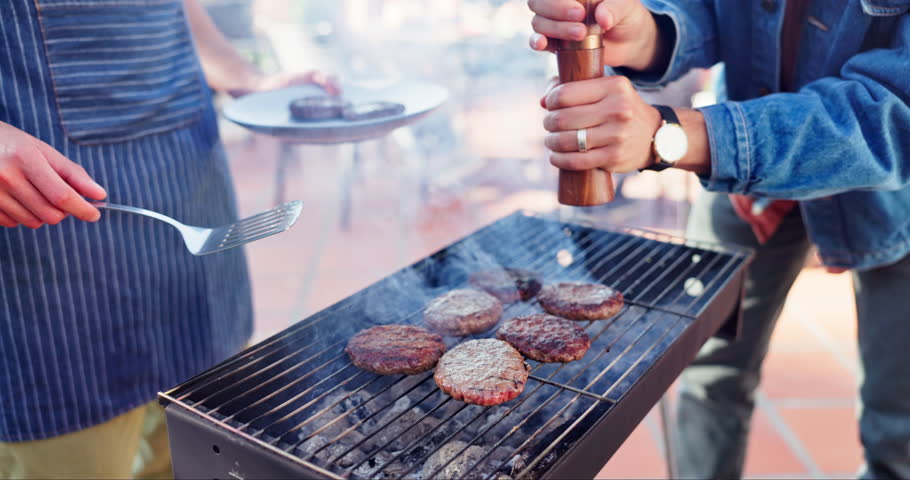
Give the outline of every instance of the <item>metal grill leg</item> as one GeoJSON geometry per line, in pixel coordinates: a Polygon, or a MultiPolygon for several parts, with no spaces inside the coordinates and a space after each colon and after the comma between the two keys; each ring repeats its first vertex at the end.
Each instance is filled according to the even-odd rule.
{"type": "Polygon", "coordinates": [[[352,225],[352,220],[353,188],[356,181],[360,174],[362,159],[361,143],[355,143],[353,146],[352,160],[349,169],[344,174],[342,182],[342,192],[341,217],[340,219],[341,229],[346,232],[350,232],[352,225]]]}
{"type": "Polygon", "coordinates": [[[275,183],[275,192],[274,205],[280,205],[286,202],[286,180],[287,172],[290,167],[290,163],[295,160],[294,153],[294,145],[287,142],[282,142],[278,156],[278,162],[276,170],[275,183]]]}
{"type": "Polygon", "coordinates": [[[668,394],[664,394],[659,401],[659,408],[663,435],[664,451],[665,459],[667,466],[668,478],[673,479],[679,478],[676,471],[676,454],[673,443],[675,439],[675,435],[673,430],[674,426],[671,414],[671,409],[669,403],[668,394]]]}

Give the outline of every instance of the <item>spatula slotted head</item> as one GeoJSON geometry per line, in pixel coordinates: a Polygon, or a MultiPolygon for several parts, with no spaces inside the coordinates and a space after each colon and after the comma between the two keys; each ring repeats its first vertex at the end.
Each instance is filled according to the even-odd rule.
{"type": "Polygon", "coordinates": [[[233,224],[218,228],[213,231],[197,255],[204,255],[236,247],[288,230],[296,221],[302,209],[302,201],[293,201],[272,209],[238,221],[233,224]]]}

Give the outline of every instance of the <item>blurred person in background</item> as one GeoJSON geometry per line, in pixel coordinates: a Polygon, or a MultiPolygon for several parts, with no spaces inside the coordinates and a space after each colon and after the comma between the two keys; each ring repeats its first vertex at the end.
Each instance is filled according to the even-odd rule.
{"type": "MultiPolygon", "coordinates": [[[[857,304],[860,360],[863,374],[859,423],[865,458],[863,478],[910,478],[910,366],[905,353],[910,334],[910,255],[910,13],[910,0],[765,0],[747,3],[685,0],[605,0],[596,7],[596,20],[604,31],[604,63],[619,75],[556,86],[542,100],[552,164],[563,169],[585,170],[599,167],[616,173],[673,167],[695,172],[708,191],[694,204],[687,235],[691,238],[749,246],[757,251],[746,281],[741,338],[735,341],[710,339],[683,376],[678,418],[679,474],[687,478],[741,478],[755,391],[771,334],[789,291],[813,242],[823,262],[833,271],[852,270],[857,304]],[[700,109],[658,108],[644,101],[634,87],[661,86],[695,68],[706,68],[723,61],[727,101],[700,109]],[[587,129],[587,153],[579,153],[578,130],[587,129]]],[[[549,48],[547,37],[581,41],[586,34],[584,8],[575,0],[528,0],[534,16],[531,46],[539,51],[549,48]]]]}
{"type": "Polygon", "coordinates": [[[163,409],[152,401],[158,391],[179,383],[243,348],[251,333],[253,316],[244,251],[237,249],[206,257],[193,257],[170,226],[143,218],[113,213],[100,220],[100,212],[85,199],[113,201],[158,211],[192,225],[220,225],[237,219],[234,192],[219,136],[209,88],[235,96],[300,83],[316,83],[335,93],[336,84],[319,73],[265,76],[239,54],[219,32],[197,0],[7,0],[0,16],[0,226],[0,338],[0,478],[162,478],[171,476],[163,409]]]}

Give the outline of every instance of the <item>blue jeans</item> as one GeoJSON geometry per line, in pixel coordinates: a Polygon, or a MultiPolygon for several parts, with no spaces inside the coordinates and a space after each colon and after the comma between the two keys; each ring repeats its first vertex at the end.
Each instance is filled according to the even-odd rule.
{"type": "MultiPolygon", "coordinates": [[[[747,224],[736,215],[725,194],[704,193],[696,203],[690,217],[687,235],[694,239],[743,245],[756,249],[757,255],[747,275],[743,308],[743,329],[739,340],[731,341],[713,338],[705,345],[692,365],[684,371],[677,420],[678,472],[682,478],[741,478],[751,417],[754,407],[754,392],[759,383],[761,366],[767,352],[771,336],[787,295],[804,262],[810,246],[798,208],[791,212],[766,245],[759,245],[747,224]]],[[[910,361],[906,353],[910,345],[910,256],[895,264],[853,274],[859,325],[858,339],[863,375],[860,391],[860,429],[866,460],[862,475],[866,478],[910,478],[910,361]]]]}

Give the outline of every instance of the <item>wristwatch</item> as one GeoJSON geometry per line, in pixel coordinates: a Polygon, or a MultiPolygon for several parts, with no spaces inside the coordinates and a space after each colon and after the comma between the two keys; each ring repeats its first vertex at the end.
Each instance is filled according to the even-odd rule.
{"type": "Polygon", "coordinates": [[[688,147],[688,140],[677,116],[672,108],[661,105],[654,105],[660,114],[663,121],[661,126],[656,132],[652,142],[653,152],[655,160],[651,165],[641,170],[648,170],[661,171],[673,166],[677,162],[686,154],[688,147]]]}

